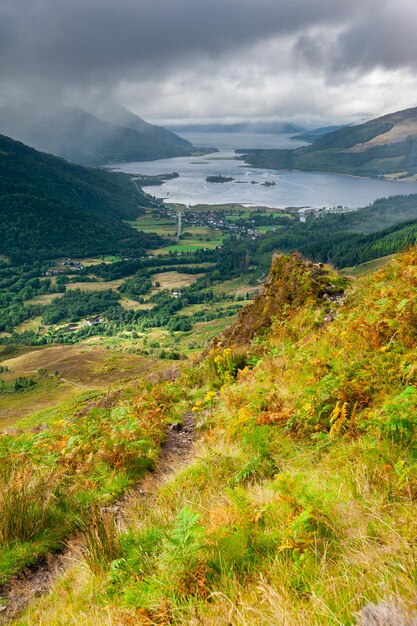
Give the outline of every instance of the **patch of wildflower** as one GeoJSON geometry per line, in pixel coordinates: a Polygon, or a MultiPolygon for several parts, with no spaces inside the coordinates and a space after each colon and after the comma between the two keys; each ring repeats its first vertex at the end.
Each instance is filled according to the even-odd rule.
{"type": "Polygon", "coordinates": [[[211,408],[214,404],[215,399],[217,395],[217,393],[213,391],[208,391],[202,400],[197,400],[195,404],[192,408],[193,413],[194,412],[198,412],[204,409],[211,408]]]}

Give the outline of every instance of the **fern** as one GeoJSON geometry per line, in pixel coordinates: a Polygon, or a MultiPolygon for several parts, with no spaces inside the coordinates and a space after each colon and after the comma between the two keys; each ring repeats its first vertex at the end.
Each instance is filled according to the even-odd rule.
{"type": "Polygon", "coordinates": [[[186,563],[190,561],[198,551],[204,547],[204,540],[205,530],[199,523],[201,515],[193,511],[187,507],[183,507],[176,517],[172,531],[166,535],[166,544],[165,549],[161,557],[161,561],[167,565],[177,563],[177,564],[186,563]]]}
{"type": "Polygon", "coordinates": [[[228,498],[230,502],[235,508],[239,515],[243,517],[250,517],[253,511],[253,504],[246,490],[242,487],[237,486],[232,489],[230,488],[225,488],[225,493],[228,498]]]}
{"type": "Polygon", "coordinates": [[[380,419],[376,422],[383,434],[390,440],[396,443],[407,444],[413,442],[417,428],[417,420],[416,416],[417,404],[417,390],[414,386],[410,386],[395,397],[392,402],[384,406],[381,412],[380,419]]]}

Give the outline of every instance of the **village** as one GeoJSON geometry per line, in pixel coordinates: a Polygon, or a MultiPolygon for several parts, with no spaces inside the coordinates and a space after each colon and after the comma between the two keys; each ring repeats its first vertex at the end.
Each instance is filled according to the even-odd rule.
{"type": "Polygon", "coordinates": [[[167,213],[168,216],[177,219],[178,224],[177,237],[183,236],[182,223],[191,227],[204,228],[208,228],[221,231],[240,238],[247,238],[255,240],[258,235],[254,227],[252,227],[253,221],[243,219],[236,221],[228,220],[224,211],[202,211],[194,210],[190,207],[180,210],[176,208],[170,207],[167,213]]]}

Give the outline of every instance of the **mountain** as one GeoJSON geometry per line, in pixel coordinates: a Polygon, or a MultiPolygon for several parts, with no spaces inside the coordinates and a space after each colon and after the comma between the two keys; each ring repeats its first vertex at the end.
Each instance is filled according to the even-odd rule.
{"type": "Polygon", "coordinates": [[[311,130],[306,130],[297,134],[290,138],[299,141],[305,141],[303,142],[313,143],[317,139],[322,136],[340,129],[344,127],[340,125],[333,125],[329,126],[321,127],[311,130]]]}
{"type": "Polygon", "coordinates": [[[0,216],[2,227],[2,235],[0,241],[0,254],[17,262],[66,256],[83,256],[107,253],[141,251],[159,244],[160,240],[157,236],[138,233],[125,224],[123,220],[133,219],[141,212],[140,205],[148,206],[153,203],[149,197],[139,191],[127,175],[97,170],[68,163],[63,159],[39,152],[7,137],[0,135],[0,216]]]}
{"type": "Polygon", "coordinates": [[[239,150],[251,165],[268,168],[310,171],[322,171],[363,176],[384,176],[403,179],[417,175],[417,108],[411,108],[406,110],[386,115],[359,125],[344,127],[319,137],[309,146],[291,150],[239,150]]]}
{"type": "Polygon", "coordinates": [[[102,119],[115,125],[126,128],[141,133],[154,142],[167,150],[172,149],[179,150],[189,155],[193,148],[192,144],[188,141],[163,127],[151,124],[131,112],[123,107],[115,106],[108,106],[100,109],[98,115],[102,119]]]}
{"type": "Polygon", "coordinates": [[[247,133],[270,134],[280,134],[297,133],[303,131],[302,127],[292,124],[284,122],[243,122],[241,123],[225,124],[217,123],[170,125],[169,128],[176,132],[205,132],[228,133],[247,133]]]}
{"type": "Polygon", "coordinates": [[[41,110],[25,105],[15,107],[3,107],[0,111],[0,132],[23,142],[37,149],[54,154],[83,165],[92,166],[124,161],[140,161],[191,155],[194,149],[191,143],[160,127],[149,124],[125,109],[107,110],[108,119],[101,119],[79,108],[64,106],[50,110],[41,110]]]}

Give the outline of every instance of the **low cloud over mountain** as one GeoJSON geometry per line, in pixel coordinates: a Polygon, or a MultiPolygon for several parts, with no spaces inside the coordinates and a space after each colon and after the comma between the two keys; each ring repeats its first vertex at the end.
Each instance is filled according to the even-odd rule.
{"type": "Polygon", "coordinates": [[[415,37],[417,6],[412,0],[352,0],[348,3],[334,0],[292,0],[261,0],[256,3],[249,0],[171,0],[122,0],[118,3],[108,0],[5,0],[0,5],[0,99],[2,104],[30,99],[49,102],[55,99],[79,105],[111,98],[145,117],[161,121],[220,118],[226,120],[290,118],[311,123],[321,120],[353,121],[413,105],[417,81],[417,41],[415,37]]]}

